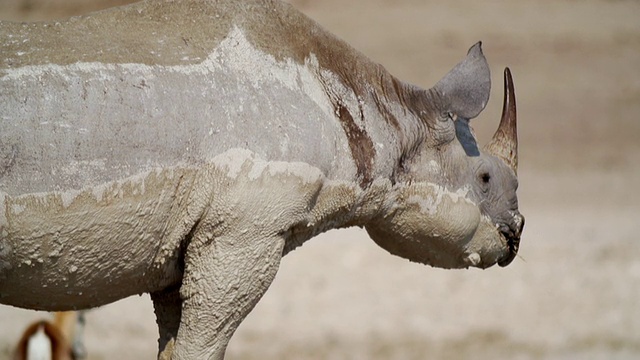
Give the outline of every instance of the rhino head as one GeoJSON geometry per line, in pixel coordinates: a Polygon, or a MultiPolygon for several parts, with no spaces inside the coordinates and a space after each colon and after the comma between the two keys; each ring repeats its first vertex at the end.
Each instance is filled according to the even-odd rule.
{"type": "Polygon", "coordinates": [[[444,268],[487,267],[497,264],[507,266],[516,256],[525,219],[519,212],[516,193],[517,185],[517,140],[515,95],[512,77],[508,67],[504,73],[505,92],[502,118],[493,138],[484,148],[479,147],[469,122],[483,110],[488,100],[490,91],[490,76],[489,69],[479,42],[470,49],[467,56],[430,90],[421,90],[413,87],[406,91],[406,103],[420,123],[422,142],[410,149],[405,149],[395,174],[393,190],[379,215],[365,227],[373,240],[391,253],[418,262],[444,268]]]}

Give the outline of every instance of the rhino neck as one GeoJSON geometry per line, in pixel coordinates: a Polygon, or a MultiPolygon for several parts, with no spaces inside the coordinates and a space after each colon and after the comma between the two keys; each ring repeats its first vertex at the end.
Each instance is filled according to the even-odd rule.
{"type": "MultiPolygon", "coordinates": [[[[338,181],[330,181],[318,198],[318,208],[322,214],[329,214],[332,229],[354,226],[364,226],[378,215],[383,204],[390,197],[397,178],[406,159],[412,158],[425,146],[429,146],[429,137],[433,129],[429,124],[436,112],[438,101],[437,95],[432,90],[424,90],[401,82],[391,75],[380,65],[370,62],[363,65],[362,70],[348,73],[335,71],[335,69],[319,69],[321,82],[332,107],[335,120],[340,126],[348,144],[348,154],[338,146],[336,155],[353,164],[355,171],[346,176],[328,176],[338,181]],[[323,205],[324,197],[331,206],[323,205]]],[[[342,171],[334,167],[331,171],[334,175],[342,171]]]]}
{"type": "Polygon", "coordinates": [[[435,147],[438,130],[436,121],[442,100],[436,91],[423,89],[400,81],[388,73],[381,65],[369,64],[370,69],[363,72],[376,75],[364,79],[355,74],[356,80],[347,75],[343,81],[349,85],[354,97],[358,102],[355,111],[349,112],[339,101],[334,103],[335,112],[349,140],[352,155],[358,167],[358,179],[362,188],[366,188],[375,179],[389,179],[393,184],[397,181],[399,174],[405,171],[404,164],[415,157],[426,147],[435,147]],[[351,124],[355,122],[362,125],[359,128],[351,124]],[[359,117],[354,121],[354,115],[359,117]]]}

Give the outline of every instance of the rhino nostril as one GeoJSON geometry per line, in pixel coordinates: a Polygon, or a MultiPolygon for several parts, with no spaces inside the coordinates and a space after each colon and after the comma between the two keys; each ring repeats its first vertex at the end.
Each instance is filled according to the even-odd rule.
{"type": "Polygon", "coordinates": [[[499,226],[499,230],[505,238],[510,239],[514,238],[516,235],[515,233],[515,229],[511,226],[506,224],[502,224],[504,225],[499,226]]]}

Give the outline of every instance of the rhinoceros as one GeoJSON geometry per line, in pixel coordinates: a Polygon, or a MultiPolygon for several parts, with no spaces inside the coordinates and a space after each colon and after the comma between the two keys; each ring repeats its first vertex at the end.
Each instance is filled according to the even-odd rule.
{"type": "Polygon", "coordinates": [[[314,236],[330,229],[360,226],[386,251],[416,262],[444,268],[507,266],[517,254],[524,221],[517,204],[517,147],[515,94],[510,70],[505,70],[505,106],[498,130],[486,147],[479,147],[469,123],[486,106],[490,91],[490,71],[479,42],[470,48],[465,58],[429,90],[404,83],[289,5],[275,0],[151,0],[56,22],[30,23],[2,22],[0,30],[0,303],[24,308],[53,311],[97,307],[135,294],[150,293],[159,326],[159,359],[222,359],[231,335],[271,284],[282,257],[314,236]]]}

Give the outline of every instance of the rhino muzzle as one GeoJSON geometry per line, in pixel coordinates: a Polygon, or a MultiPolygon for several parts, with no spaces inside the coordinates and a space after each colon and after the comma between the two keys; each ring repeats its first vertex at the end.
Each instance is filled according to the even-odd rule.
{"type": "Polygon", "coordinates": [[[502,267],[506,267],[514,260],[517,255],[519,249],[520,239],[522,232],[524,227],[525,219],[520,213],[516,212],[516,213],[513,217],[513,222],[508,225],[500,225],[499,228],[500,233],[504,236],[507,241],[508,253],[502,258],[498,261],[498,265],[502,267]]]}

